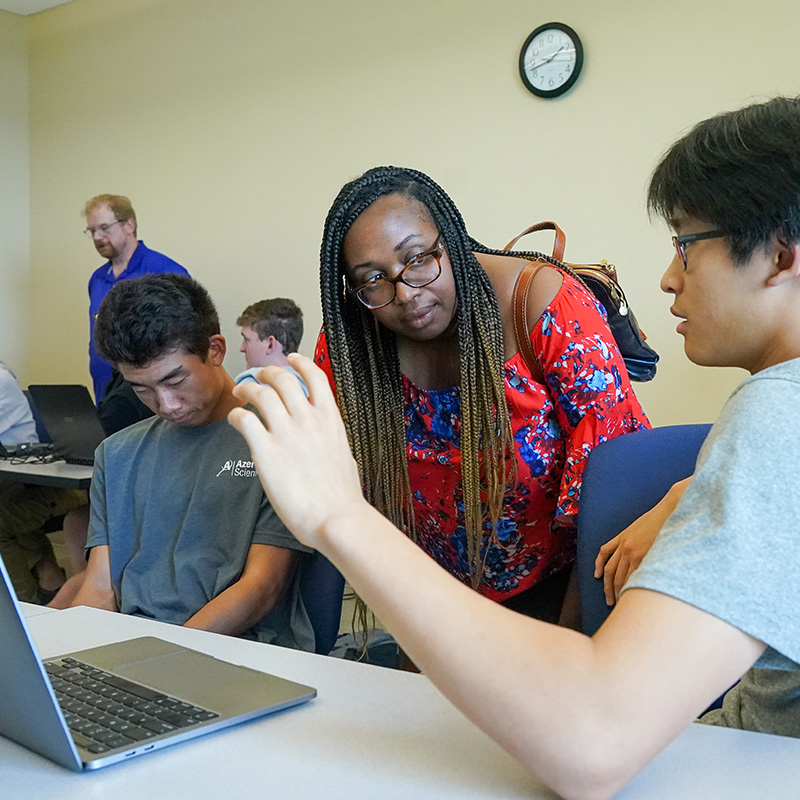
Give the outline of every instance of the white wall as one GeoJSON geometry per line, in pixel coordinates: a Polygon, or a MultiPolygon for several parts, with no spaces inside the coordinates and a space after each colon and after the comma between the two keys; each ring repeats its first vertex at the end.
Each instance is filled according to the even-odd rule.
{"type": "MultiPolygon", "coordinates": [[[[800,4],[786,0],[763,0],[755,14],[748,3],[675,0],[669,4],[584,0],[546,5],[526,0],[336,0],[80,0],[30,18],[31,265],[38,313],[14,329],[31,341],[25,377],[49,381],[86,380],[86,279],[100,260],[80,233],[82,202],[101,191],[128,194],[136,205],[143,240],[186,265],[216,298],[232,346],[238,346],[235,318],[246,305],[265,296],[290,295],[304,307],[308,328],[301,350],[310,353],[320,318],[317,284],[318,250],[324,215],[342,183],[377,163],[417,166],[439,180],[460,207],[475,238],[500,246],[523,226],[542,219],[555,218],[568,233],[567,259],[574,261],[608,259],[616,263],[636,314],[663,358],[658,378],[638,391],[655,424],[711,420],[741,374],[734,370],[704,370],[688,363],[657,282],[672,253],[667,228],[648,221],[643,201],[647,178],[662,150],[693,122],[759,97],[800,91],[798,50],[776,36],[776,21],[789,32],[800,28],[800,4]],[[585,73],[573,91],[554,102],[537,99],[524,90],[517,73],[518,50],[532,28],[555,18],[578,30],[586,50],[585,73]]],[[[234,373],[243,363],[234,351],[227,362],[234,373]]]]}
{"type": "Polygon", "coordinates": [[[29,157],[28,103],[29,93],[27,23],[25,17],[0,11],[0,176],[0,310],[0,359],[20,373],[27,365],[27,330],[32,323],[28,301],[30,273],[29,157]]]}

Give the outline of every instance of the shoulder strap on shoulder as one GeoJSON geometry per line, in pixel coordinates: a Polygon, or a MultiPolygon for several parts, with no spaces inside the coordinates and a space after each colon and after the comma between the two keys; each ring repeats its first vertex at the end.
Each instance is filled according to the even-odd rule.
{"type": "Polygon", "coordinates": [[[544,383],[544,374],[541,366],[533,351],[527,326],[527,307],[528,293],[532,282],[539,270],[547,265],[546,263],[533,261],[528,263],[520,272],[515,283],[513,293],[513,317],[514,329],[518,348],[522,355],[533,377],[540,383],[544,383]]]}

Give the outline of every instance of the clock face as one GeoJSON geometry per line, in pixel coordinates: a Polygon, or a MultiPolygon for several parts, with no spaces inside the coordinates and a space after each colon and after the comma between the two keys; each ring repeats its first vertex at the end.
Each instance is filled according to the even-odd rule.
{"type": "Polygon", "coordinates": [[[520,74],[525,85],[532,93],[542,97],[555,97],[561,95],[573,86],[577,79],[583,64],[583,49],[578,35],[570,27],[560,23],[549,23],[539,27],[530,34],[522,48],[519,61],[520,74]]]}

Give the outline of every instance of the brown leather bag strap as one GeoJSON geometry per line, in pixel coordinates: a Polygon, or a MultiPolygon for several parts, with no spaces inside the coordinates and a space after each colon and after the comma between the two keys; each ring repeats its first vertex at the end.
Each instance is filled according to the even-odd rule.
{"type": "Polygon", "coordinates": [[[546,221],[533,225],[527,228],[512,240],[505,246],[504,250],[509,250],[517,243],[519,239],[528,234],[543,230],[551,230],[555,231],[555,238],[552,256],[559,261],[563,261],[566,239],[565,235],[561,228],[553,221],[546,221]]]}
{"type": "Polygon", "coordinates": [[[543,262],[528,262],[520,272],[515,283],[512,297],[514,330],[518,348],[532,375],[538,382],[544,384],[544,372],[532,348],[527,323],[527,306],[528,294],[532,281],[540,269],[548,265],[543,262]]]}

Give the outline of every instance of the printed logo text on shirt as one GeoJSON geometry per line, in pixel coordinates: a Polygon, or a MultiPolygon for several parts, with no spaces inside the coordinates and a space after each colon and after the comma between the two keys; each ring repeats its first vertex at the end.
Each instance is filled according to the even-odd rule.
{"type": "Polygon", "coordinates": [[[224,464],[215,477],[220,477],[223,473],[227,473],[234,477],[254,477],[258,474],[252,461],[240,460],[226,460],[224,464]]]}

